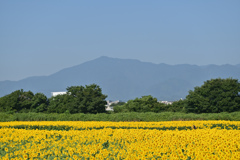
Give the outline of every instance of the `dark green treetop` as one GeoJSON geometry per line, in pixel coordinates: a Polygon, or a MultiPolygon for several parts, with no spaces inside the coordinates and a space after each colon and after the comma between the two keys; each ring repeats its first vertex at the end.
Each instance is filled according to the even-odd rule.
{"type": "Polygon", "coordinates": [[[46,107],[48,102],[47,98],[44,94],[40,93],[36,93],[34,96],[34,93],[30,91],[23,91],[23,89],[19,90],[17,90],[13,92],[12,93],[0,98],[0,111],[3,112],[41,112],[46,110],[46,107]]]}
{"type": "Polygon", "coordinates": [[[48,112],[52,112],[63,113],[67,111],[71,113],[101,113],[105,112],[105,105],[107,104],[106,100],[107,96],[103,94],[102,95],[102,90],[99,86],[95,84],[90,84],[92,85],[80,86],[75,86],[67,87],[67,94],[55,96],[55,97],[50,98],[50,102],[48,110],[48,112]]]}
{"type": "Polygon", "coordinates": [[[186,98],[186,104],[187,102],[186,108],[185,108],[187,112],[202,113],[211,113],[228,112],[232,112],[240,110],[240,84],[237,79],[228,78],[226,79],[216,78],[218,79],[212,79],[205,82],[204,83],[201,87],[196,87],[195,86],[194,91],[189,91],[189,95],[186,98]]]}
{"type": "Polygon", "coordinates": [[[114,112],[160,112],[164,110],[165,110],[167,105],[163,104],[164,103],[159,103],[157,100],[157,98],[155,98],[150,95],[146,96],[142,96],[141,98],[137,98],[133,100],[130,100],[126,103],[122,105],[120,105],[114,106],[114,112]]]}

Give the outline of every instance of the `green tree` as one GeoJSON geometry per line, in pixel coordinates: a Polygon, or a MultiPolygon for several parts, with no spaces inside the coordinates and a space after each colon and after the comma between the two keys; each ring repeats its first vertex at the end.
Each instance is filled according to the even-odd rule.
{"type": "Polygon", "coordinates": [[[34,93],[30,91],[25,92],[22,90],[21,89],[21,93],[18,99],[18,105],[20,109],[20,112],[27,112],[31,111],[31,107],[33,102],[32,100],[34,96],[34,93]]]}
{"type": "Polygon", "coordinates": [[[59,95],[55,97],[50,98],[50,103],[48,108],[48,112],[52,112],[63,113],[67,111],[67,112],[74,113],[101,113],[105,112],[105,105],[107,104],[106,100],[105,100],[107,96],[103,94],[101,89],[98,85],[94,84],[90,85],[82,86],[72,86],[67,88],[67,94],[63,95],[59,95]]]}
{"type": "Polygon", "coordinates": [[[58,95],[50,98],[49,101],[49,105],[47,111],[47,112],[52,113],[63,113],[67,111],[67,110],[71,113],[76,113],[76,112],[72,106],[71,106],[73,102],[72,97],[70,95],[66,94],[62,95],[58,95]],[[73,110],[71,109],[72,107],[73,109],[73,110]]]}
{"type": "Polygon", "coordinates": [[[113,107],[121,105],[124,105],[126,103],[124,102],[117,102],[119,103],[114,103],[109,106],[113,107]]]}
{"type": "Polygon", "coordinates": [[[174,112],[184,112],[185,110],[186,104],[186,100],[181,100],[183,99],[176,101],[175,101],[170,105],[168,105],[167,111],[174,112]]]}
{"type": "Polygon", "coordinates": [[[240,110],[240,94],[239,96],[240,88],[240,84],[237,79],[228,78],[226,79],[216,78],[218,79],[212,79],[205,82],[204,83],[201,87],[196,87],[195,86],[194,91],[189,91],[189,95],[186,98],[186,112],[203,113],[211,113],[228,112],[232,112],[240,110]]]}
{"type": "Polygon", "coordinates": [[[21,94],[21,91],[19,90],[17,90],[13,92],[12,93],[0,98],[0,111],[3,112],[15,112],[21,110],[18,104],[19,98],[21,94]]]}
{"type": "Polygon", "coordinates": [[[128,102],[123,105],[117,106],[114,107],[114,112],[160,112],[166,109],[166,105],[162,103],[159,103],[156,98],[154,98],[150,95],[146,96],[142,96],[141,98],[137,98],[133,100],[129,100],[128,102]]]}
{"type": "Polygon", "coordinates": [[[32,101],[32,103],[30,109],[32,112],[45,112],[47,110],[48,102],[48,98],[42,93],[37,93],[33,96],[32,101]]]}
{"type": "Polygon", "coordinates": [[[23,89],[19,90],[17,90],[13,92],[12,93],[0,98],[0,111],[3,112],[28,112],[32,109],[31,108],[33,102],[32,100],[34,96],[33,92],[29,91],[23,91],[23,89]]]}
{"type": "Polygon", "coordinates": [[[129,111],[126,107],[125,103],[122,103],[118,104],[110,105],[113,107],[113,111],[116,113],[125,112],[129,112],[129,111]]]}

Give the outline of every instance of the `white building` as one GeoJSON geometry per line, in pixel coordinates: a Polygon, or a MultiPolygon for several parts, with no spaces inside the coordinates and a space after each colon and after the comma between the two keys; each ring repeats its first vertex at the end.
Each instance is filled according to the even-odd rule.
{"type": "Polygon", "coordinates": [[[174,102],[168,101],[159,101],[159,103],[163,103],[169,105],[170,103],[170,105],[174,102]]]}
{"type": "Polygon", "coordinates": [[[115,101],[107,100],[106,111],[113,111],[113,107],[110,105],[115,104],[116,104],[123,101],[117,100],[115,101]]]}
{"type": "Polygon", "coordinates": [[[51,92],[51,96],[54,97],[58,95],[63,95],[67,93],[68,92],[51,92]]]}

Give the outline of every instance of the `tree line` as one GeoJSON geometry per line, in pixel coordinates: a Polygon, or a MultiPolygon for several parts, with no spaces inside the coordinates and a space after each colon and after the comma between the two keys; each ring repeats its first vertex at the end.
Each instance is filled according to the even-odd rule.
{"type": "MultiPolygon", "coordinates": [[[[203,85],[199,87],[195,87],[194,90],[190,90],[189,93],[184,100],[175,101],[170,105],[159,103],[156,98],[152,97],[151,95],[145,96],[131,100],[125,103],[121,102],[112,106],[115,113],[126,112],[153,112],[157,113],[167,111],[174,112],[197,113],[212,113],[229,112],[240,111],[240,84],[237,79],[228,78],[224,79],[218,78],[205,81],[203,85]]],[[[66,88],[67,92],[63,95],[59,95],[49,98],[47,98],[43,93],[34,93],[30,91],[17,90],[5,96],[0,98],[0,112],[18,113],[25,112],[61,113],[89,113],[93,114],[100,113],[106,113],[105,106],[107,104],[106,100],[107,96],[102,93],[102,89],[96,84],[90,84],[92,85],[80,86],[72,86],[66,88]]]]}
{"type": "Polygon", "coordinates": [[[67,87],[66,91],[67,90],[66,94],[54,96],[55,97],[48,98],[42,93],[38,93],[34,94],[33,92],[29,91],[23,91],[23,89],[15,91],[10,94],[0,98],[0,112],[21,113],[31,112],[58,113],[101,113],[105,112],[105,105],[107,104],[106,100],[107,96],[103,94],[101,88],[95,84],[83,86],[75,86],[67,87]]]}

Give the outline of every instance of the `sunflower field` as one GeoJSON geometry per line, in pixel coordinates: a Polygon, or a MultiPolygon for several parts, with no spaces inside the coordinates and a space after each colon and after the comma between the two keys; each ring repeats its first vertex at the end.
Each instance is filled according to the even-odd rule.
{"type": "Polygon", "coordinates": [[[124,122],[90,121],[35,121],[31,122],[21,121],[15,121],[13,122],[0,122],[0,159],[13,159],[17,160],[22,159],[48,159],[53,160],[68,159],[77,160],[75,159],[85,160],[86,159],[93,160],[97,159],[102,160],[114,160],[127,159],[131,160],[138,159],[160,159],[165,160],[180,159],[184,160],[201,159],[203,160],[212,159],[216,160],[221,159],[225,160],[232,159],[240,159],[240,121],[177,121],[155,122],[124,122]]]}

